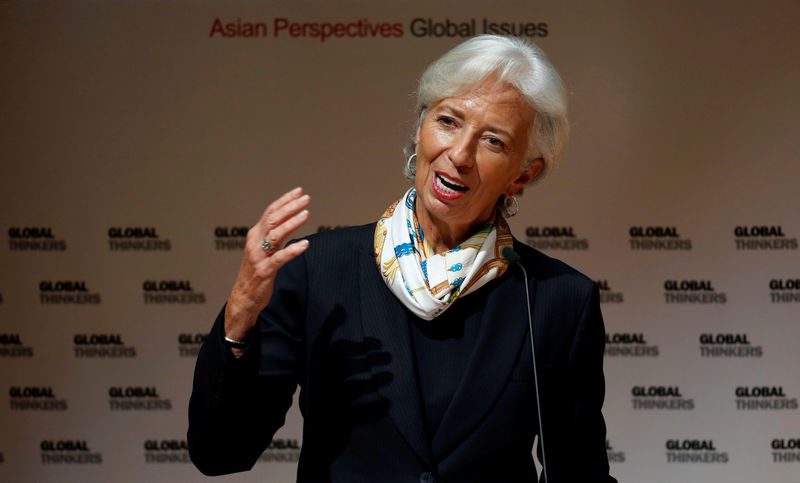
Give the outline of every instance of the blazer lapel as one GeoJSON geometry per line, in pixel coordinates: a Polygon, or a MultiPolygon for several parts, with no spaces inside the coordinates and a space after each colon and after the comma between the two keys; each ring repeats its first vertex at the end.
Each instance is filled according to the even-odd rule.
{"type": "Polygon", "coordinates": [[[404,307],[386,287],[377,267],[370,238],[368,249],[364,249],[360,257],[360,273],[364,274],[364,279],[360,286],[362,321],[364,335],[376,339],[380,345],[380,350],[388,353],[390,359],[388,364],[372,368],[374,378],[382,377],[377,372],[390,372],[391,378],[389,382],[376,388],[379,393],[389,400],[388,412],[397,429],[420,459],[430,467],[434,467],[430,439],[425,428],[423,410],[406,311],[404,307]]]}
{"type": "MultiPolygon", "coordinates": [[[[505,386],[518,359],[520,350],[528,335],[527,306],[522,297],[524,290],[521,274],[512,266],[508,273],[485,288],[492,291],[483,310],[483,317],[477,344],[460,383],[433,439],[433,455],[438,461],[472,433],[480,421],[489,410],[505,386]]],[[[530,280],[530,294],[535,293],[535,280],[530,280]]]]}

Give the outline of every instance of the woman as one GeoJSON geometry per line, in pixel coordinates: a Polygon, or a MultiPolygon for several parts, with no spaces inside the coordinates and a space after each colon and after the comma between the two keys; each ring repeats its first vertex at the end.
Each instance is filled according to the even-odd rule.
{"type": "Polygon", "coordinates": [[[605,450],[605,428],[601,411],[604,388],[602,361],[604,334],[596,287],[587,277],[513,239],[504,218],[518,211],[515,193],[554,168],[567,136],[565,94],[560,79],[539,49],[514,38],[482,36],[466,41],[429,66],[421,78],[418,93],[418,122],[408,153],[407,174],[414,176],[414,187],[370,225],[317,234],[280,249],[288,236],[307,220],[309,199],[298,187],[271,204],[250,231],[237,281],[199,356],[190,406],[189,446],[193,462],[207,475],[249,470],[283,422],[297,384],[301,387],[299,402],[304,422],[298,481],[534,481],[537,475],[531,452],[539,429],[527,305],[531,298],[547,470],[550,482],[611,482],[605,450]],[[506,246],[520,254],[530,287],[528,295],[522,273],[501,256],[506,246]]]}

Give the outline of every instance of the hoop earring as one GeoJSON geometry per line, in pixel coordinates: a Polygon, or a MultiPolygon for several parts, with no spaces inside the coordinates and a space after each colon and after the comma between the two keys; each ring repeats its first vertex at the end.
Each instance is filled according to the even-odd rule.
{"type": "Polygon", "coordinates": [[[512,195],[504,197],[503,206],[503,210],[507,217],[512,217],[518,214],[520,210],[520,207],[516,196],[512,195]],[[513,205],[513,212],[511,209],[513,205]]]}
{"type": "Polygon", "coordinates": [[[417,157],[416,153],[413,153],[413,154],[409,156],[406,163],[405,170],[406,175],[410,176],[416,174],[416,157],[417,157]]]}

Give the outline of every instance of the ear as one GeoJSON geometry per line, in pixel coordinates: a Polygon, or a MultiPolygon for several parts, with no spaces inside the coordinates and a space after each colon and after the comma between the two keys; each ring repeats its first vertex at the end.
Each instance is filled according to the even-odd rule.
{"type": "Polygon", "coordinates": [[[417,128],[415,136],[415,149],[416,151],[416,146],[418,146],[421,132],[421,123],[417,128]]]}
{"type": "Polygon", "coordinates": [[[511,183],[506,191],[506,195],[510,196],[515,194],[536,177],[542,170],[544,166],[544,162],[542,158],[536,158],[528,168],[523,169],[520,175],[511,183]]]}

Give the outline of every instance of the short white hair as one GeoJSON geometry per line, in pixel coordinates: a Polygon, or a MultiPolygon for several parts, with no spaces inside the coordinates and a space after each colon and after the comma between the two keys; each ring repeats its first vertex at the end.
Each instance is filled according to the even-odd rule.
{"type": "MultiPolygon", "coordinates": [[[[480,35],[463,42],[429,65],[420,78],[416,96],[416,111],[418,115],[411,141],[404,150],[407,157],[415,152],[416,131],[422,123],[429,109],[443,99],[464,94],[476,88],[488,78],[493,77],[499,83],[509,84],[518,90],[536,112],[530,130],[529,151],[524,162],[527,168],[537,158],[542,158],[544,165],[536,180],[542,179],[556,167],[568,137],[567,102],[566,90],[560,76],[539,47],[520,38],[494,35],[480,35]]],[[[413,180],[417,165],[413,162],[406,165],[406,176],[413,180]]]]}

